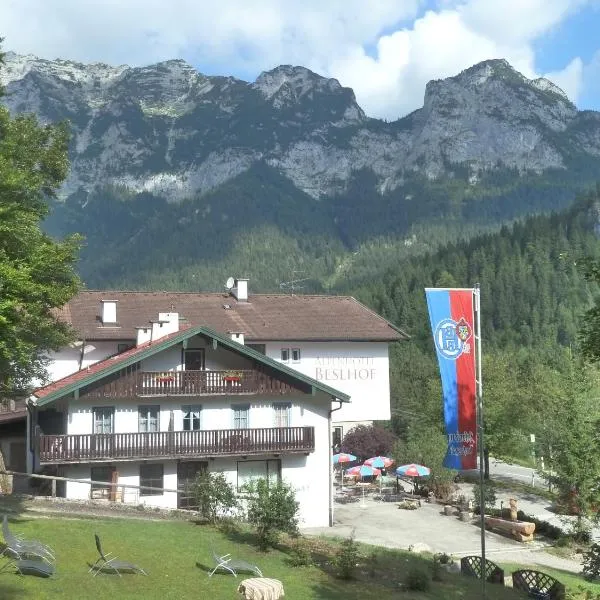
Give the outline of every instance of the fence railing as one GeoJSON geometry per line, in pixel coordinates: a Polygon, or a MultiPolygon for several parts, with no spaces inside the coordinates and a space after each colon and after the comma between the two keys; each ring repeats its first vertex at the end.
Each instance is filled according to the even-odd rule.
{"type": "Polygon", "coordinates": [[[212,457],[234,455],[242,456],[269,453],[309,453],[315,450],[315,438],[314,427],[289,427],[281,428],[180,431],[136,433],[64,435],[38,435],[40,464],[65,463],[113,460],[130,460],[151,458],[204,457],[212,457]]]}
{"type": "Polygon", "coordinates": [[[126,372],[115,375],[99,385],[95,384],[87,388],[82,392],[84,396],[104,398],[138,396],[182,396],[232,394],[291,394],[296,388],[290,383],[257,369],[248,370],[230,370],[210,371],[204,370],[190,371],[148,371],[126,372]]]}

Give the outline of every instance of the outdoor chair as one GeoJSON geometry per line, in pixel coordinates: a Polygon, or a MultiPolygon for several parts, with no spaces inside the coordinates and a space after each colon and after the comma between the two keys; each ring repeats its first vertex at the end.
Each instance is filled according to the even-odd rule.
{"type": "Polygon", "coordinates": [[[553,577],[542,572],[524,569],[512,572],[513,588],[526,592],[529,598],[533,598],[537,600],[564,600],[566,596],[566,592],[565,585],[560,582],[553,577]]]}
{"type": "Polygon", "coordinates": [[[9,528],[7,515],[3,516],[2,531],[6,546],[0,555],[7,555],[16,560],[34,557],[51,564],[55,559],[52,549],[44,544],[36,540],[24,540],[12,534],[9,528]]]}
{"type": "MultiPolygon", "coordinates": [[[[481,579],[483,575],[482,560],[479,555],[461,557],[461,574],[481,579]]],[[[500,567],[490,560],[486,559],[485,562],[485,577],[487,582],[504,585],[504,572],[500,567]]]]}
{"type": "Polygon", "coordinates": [[[237,577],[237,572],[250,572],[254,573],[260,577],[263,577],[262,573],[257,566],[242,560],[232,559],[230,554],[220,556],[212,549],[212,555],[216,565],[214,569],[209,574],[209,578],[220,568],[228,571],[236,577],[237,577]]]}
{"type": "Polygon", "coordinates": [[[132,563],[126,561],[118,560],[116,556],[111,557],[111,553],[104,554],[98,534],[95,534],[96,547],[100,556],[92,566],[87,573],[94,572],[94,578],[100,571],[107,570],[115,573],[121,577],[121,572],[132,573],[140,573],[144,575],[148,575],[143,569],[132,563]]]}
{"type": "Polygon", "coordinates": [[[45,562],[41,560],[26,559],[22,559],[17,556],[12,556],[4,555],[8,560],[0,569],[0,573],[4,572],[11,566],[15,568],[17,573],[21,575],[34,575],[47,578],[51,576],[55,573],[55,569],[54,565],[45,562]]]}

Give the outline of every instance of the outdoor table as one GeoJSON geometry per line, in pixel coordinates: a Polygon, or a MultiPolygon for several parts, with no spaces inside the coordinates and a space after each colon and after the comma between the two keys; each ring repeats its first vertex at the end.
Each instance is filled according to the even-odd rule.
{"type": "Polygon", "coordinates": [[[243,600],[278,600],[284,597],[285,595],[282,583],[278,580],[269,578],[259,577],[242,580],[237,590],[243,600]]]}

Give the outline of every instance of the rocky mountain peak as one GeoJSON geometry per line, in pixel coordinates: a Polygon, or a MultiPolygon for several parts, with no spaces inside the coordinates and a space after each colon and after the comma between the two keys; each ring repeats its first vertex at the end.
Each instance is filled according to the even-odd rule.
{"type": "Polygon", "coordinates": [[[313,102],[320,97],[336,98],[346,104],[346,112],[345,116],[347,120],[358,121],[363,120],[366,116],[357,104],[353,89],[342,87],[337,79],[324,77],[302,66],[282,65],[268,71],[262,72],[252,86],[256,90],[277,109],[287,108],[304,101],[313,102]]]}
{"type": "Polygon", "coordinates": [[[542,78],[533,80],[529,79],[517,71],[504,59],[484,61],[465,70],[456,76],[429,82],[426,87],[423,114],[428,122],[438,119],[460,119],[463,123],[475,120],[492,119],[498,122],[520,123],[522,127],[530,126],[547,128],[554,131],[563,131],[578,114],[577,109],[562,90],[548,80],[542,78]]]}
{"type": "Polygon", "coordinates": [[[253,87],[261,92],[265,98],[270,99],[279,93],[283,87],[293,91],[296,97],[299,98],[315,89],[322,89],[327,88],[331,93],[342,88],[337,80],[325,78],[302,66],[282,65],[260,74],[253,85],[253,87]]]}

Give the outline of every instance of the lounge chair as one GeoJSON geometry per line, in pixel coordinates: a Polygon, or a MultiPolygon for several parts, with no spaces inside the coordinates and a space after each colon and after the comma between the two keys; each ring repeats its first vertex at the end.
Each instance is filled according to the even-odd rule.
{"type": "Polygon", "coordinates": [[[217,563],[214,569],[210,572],[209,577],[211,576],[220,568],[228,571],[236,577],[237,577],[237,572],[250,572],[254,573],[260,577],[263,577],[262,573],[257,566],[242,560],[232,559],[230,554],[220,556],[212,549],[213,560],[217,563]]]}
{"type": "Polygon", "coordinates": [[[92,566],[88,572],[94,572],[94,577],[101,571],[106,570],[114,572],[121,577],[121,572],[138,573],[145,575],[148,575],[143,569],[132,563],[125,561],[118,560],[117,557],[110,557],[112,553],[104,553],[102,549],[101,542],[98,534],[95,534],[96,547],[100,556],[92,566]]]}
{"type": "Polygon", "coordinates": [[[55,572],[55,566],[40,560],[24,559],[16,557],[8,557],[7,555],[8,560],[0,569],[0,573],[5,571],[11,566],[15,568],[17,573],[21,575],[34,575],[42,577],[51,577],[55,572]]]}
{"type": "Polygon", "coordinates": [[[17,537],[11,533],[8,524],[8,518],[4,514],[2,530],[6,546],[1,555],[7,555],[16,560],[31,558],[39,558],[50,565],[55,559],[52,549],[44,544],[36,540],[25,540],[17,537]]]}

